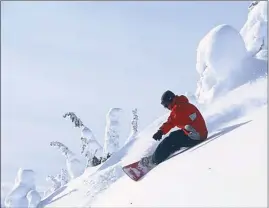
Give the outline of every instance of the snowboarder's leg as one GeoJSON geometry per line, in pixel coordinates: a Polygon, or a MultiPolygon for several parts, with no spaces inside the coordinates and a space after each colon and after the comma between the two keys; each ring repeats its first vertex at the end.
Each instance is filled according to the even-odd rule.
{"type": "Polygon", "coordinates": [[[158,164],[162,162],[169,157],[169,155],[178,150],[180,150],[181,147],[191,147],[196,145],[202,141],[198,140],[195,140],[191,139],[181,130],[176,130],[178,131],[171,132],[168,137],[167,137],[159,144],[154,153],[152,157],[152,161],[154,164],[158,164]]]}

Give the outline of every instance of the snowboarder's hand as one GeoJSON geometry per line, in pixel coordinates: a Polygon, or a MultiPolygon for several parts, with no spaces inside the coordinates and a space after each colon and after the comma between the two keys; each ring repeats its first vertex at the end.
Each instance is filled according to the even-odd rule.
{"type": "Polygon", "coordinates": [[[160,130],[158,130],[153,136],[153,140],[154,138],[157,142],[158,141],[162,139],[163,132],[160,130]]]}

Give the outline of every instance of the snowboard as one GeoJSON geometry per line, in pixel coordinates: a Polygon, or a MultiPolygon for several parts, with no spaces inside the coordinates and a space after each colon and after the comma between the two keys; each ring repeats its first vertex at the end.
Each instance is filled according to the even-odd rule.
{"type": "MultiPolygon", "coordinates": [[[[144,165],[142,160],[147,160],[147,159],[152,156],[147,156],[149,157],[144,157],[138,161],[135,162],[122,167],[122,169],[128,177],[129,176],[132,180],[137,181],[138,181],[141,179],[153,169],[158,165],[148,167],[144,165]]],[[[179,150],[173,153],[164,161],[163,162],[172,158],[173,157],[186,151],[191,148],[184,148],[186,149],[179,150]]]]}

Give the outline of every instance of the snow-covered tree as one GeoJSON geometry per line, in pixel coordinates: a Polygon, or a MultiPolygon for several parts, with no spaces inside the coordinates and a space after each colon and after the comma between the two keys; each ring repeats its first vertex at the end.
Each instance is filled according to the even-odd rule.
{"type": "Polygon", "coordinates": [[[98,162],[101,161],[101,160],[103,149],[99,142],[96,139],[94,135],[91,130],[86,126],[83,123],[73,112],[68,112],[63,116],[64,118],[69,117],[74,124],[75,122],[75,127],[79,127],[77,128],[83,127],[82,131],[81,132],[81,140],[82,144],[81,149],[81,154],[85,156],[86,158],[86,167],[93,166],[100,163],[98,162]]]}
{"type": "Polygon", "coordinates": [[[75,154],[70,150],[69,149],[69,148],[62,143],[57,141],[54,141],[50,143],[50,146],[54,147],[60,150],[62,154],[63,155],[67,158],[69,158],[73,156],[75,154]]]}
{"type": "Polygon", "coordinates": [[[132,109],[133,116],[132,123],[131,121],[132,127],[132,132],[131,132],[135,137],[137,135],[138,131],[138,118],[137,109],[136,107],[133,111],[132,109]]]}
{"type": "Polygon", "coordinates": [[[63,144],[62,143],[57,141],[54,141],[50,143],[51,146],[56,148],[59,149],[60,149],[61,153],[65,156],[66,160],[67,170],[69,175],[72,179],[77,177],[81,175],[84,171],[85,166],[76,156],[76,155],[63,144]]]}
{"type": "Polygon", "coordinates": [[[85,153],[86,161],[86,168],[91,167],[93,167],[92,160],[94,156],[94,154],[92,152],[88,151],[85,153]]]}
{"type": "Polygon", "coordinates": [[[130,134],[125,143],[125,144],[127,143],[136,137],[138,133],[138,113],[137,113],[138,111],[136,107],[133,111],[132,109],[132,116],[133,114],[131,124],[131,130],[130,134]]]}
{"type": "Polygon", "coordinates": [[[64,118],[69,117],[71,121],[75,124],[76,125],[74,126],[79,128],[84,126],[83,122],[78,118],[74,112],[67,112],[69,113],[65,113],[63,116],[64,118]]]}
{"type": "Polygon", "coordinates": [[[253,9],[253,7],[254,7],[260,2],[258,1],[252,1],[248,8],[249,10],[249,11],[253,9]]]}
{"type": "Polygon", "coordinates": [[[252,1],[252,2],[249,7],[249,10],[247,20],[240,31],[240,34],[244,40],[247,50],[249,54],[255,57],[260,56],[263,54],[265,59],[267,59],[268,45],[267,30],[268,32],[268,20],[267,15],[268,1],[252,1]]]}
{"type": "Polygon", "coordinates": [[[119,131],[119,118],[120,114],[122,111],[122,109],[118,108],[113,108],[111,109],[110,109],[106,116],[106,127],[105,131],[104,148],[103,152],[104,156],[104,158],[108,157],[119,149],[119,136],[120,138],[119,131]]]}
{"type": "Polygon", "coordinates": [[[49,175],[46,177],[46,181],[50,182],[51,184],[51,186],[47,191],[46,190],[44,195],[45,197],[54,192],[61,187],[68,183],[69,179],[68,175],[68,171],[66,169],[62,168],[61,167],[61,172],[55,176],[51,175],[49,175]]]}
{"type": "Polygon", "coordinates": [[[87,159],[86,169],[88,167],[93,167],[98,165],[101,164],[102,160],[102,157],[97,157],[95,156],[96,152],[93,153],[89,151],[87,151],[85,155],[85,156],[87,159]]]}
{"type": "Polygon", "coordinates": [[[81,133],[81,137],[82,147],[81,154],[85,154],[83,155],[85,156],[87,161],[86,166],[87,167],[95,166],[101,163],[98,162],[101,161],[101,160],[103,149],[99,142],[96,139],[94,135],[91,130],[87,127],[85,126],[82,131],[81,133]]]}
{"type": "Polygon", "coordinates": [[[54,192],[61,187],[61,184],[57,177],[56,175],[56,177],[51,175],[49,175],[46,177],[46,181],[49,182],[50,182],[51,186],[47,189],[49,190],[44,191],[44,197],[46,197],[52,193],[54,192]]]}
{"type": "Polygon", "coordinates": [[[85,126],[82,130],[81,133],[81,137],[82,147],[81,154],[82,154],[88,151],[95,152],[94,156],[95,155],[99,157],[101,157],[102,149],[103,149],[100,143],[98,142],[93,133],[89,128],[85,126]]]}
{"type": "Polygon", "coordinates": [[[41,198],[39,194],[36,190],[35,179],[35,174],[33,170],[28,170],[22,169],[20,168],[17,174],[17,176],[15,180],[15,183],[11,191],[7,196],[5,199],[5,207],[8,208],[29,207],[27,206],[31,205],[31,207],[36,207],[39,203],[41,198]]]}
{"type": "Polygon", "coordinates": [[[46,179],[48,182],[51,182],[51,188],[49,190],[50,194],[51,193],[55,191],[61,187],[61,183],[57,177],[56,175],[56,177],[51,175],[48,175],[46,179]]]}
{"type": "Polygon", "coordinates": [[[61,186],[63,186],[68,183],[69,179],[68,177],[68,173],[67,170],[62,168],[61,171],[60,178],[61,186]]]}

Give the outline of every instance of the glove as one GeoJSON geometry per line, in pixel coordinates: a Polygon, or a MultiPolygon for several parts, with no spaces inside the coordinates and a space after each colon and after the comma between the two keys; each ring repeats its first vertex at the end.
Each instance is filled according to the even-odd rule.
{"type": "Polygon", "coordinates": [[[161,140],[162,138],[163,132],[160,130],[159,130],[153,135],[153,139],[157,141],[161,140]]]}

